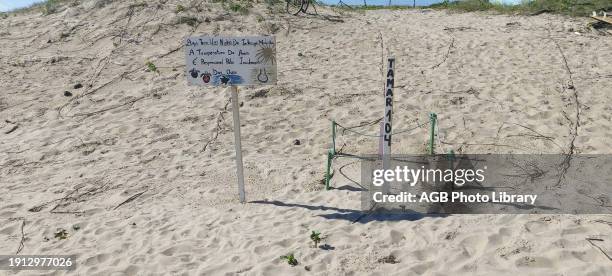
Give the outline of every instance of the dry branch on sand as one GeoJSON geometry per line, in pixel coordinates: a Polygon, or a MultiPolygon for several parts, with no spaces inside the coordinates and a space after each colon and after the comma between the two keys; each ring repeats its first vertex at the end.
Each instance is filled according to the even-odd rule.
{"type": "Polygon", "coordinates": [[[20,253],[23,249],[25,245],[24,244],[25,239],[24,228],[26,224],[26,222],[25,218],[21,218],[22,220],[21,229],[21,236],[19,246],[15,254],[16,255],[20,254],[20,253]]]}
{"type": "Polygon", "coordinates": [[[134,99],[129,100],[124,103],[101,109],[96,111],[83,113],[78,113],[70,117],[79,117],[83,116],[84,117],[88,117],[102,113],[125,106],[132,105],[136,102],[146,98],[146,96],[141,96],[134,99]]]}
{"type": "Polygon", "coordinates": [[[117,209],[122,206],[134,200],[146,192],[147,191],[144,191],[137,193],[128,198],[116,206],[114,209],[117,209]]]}

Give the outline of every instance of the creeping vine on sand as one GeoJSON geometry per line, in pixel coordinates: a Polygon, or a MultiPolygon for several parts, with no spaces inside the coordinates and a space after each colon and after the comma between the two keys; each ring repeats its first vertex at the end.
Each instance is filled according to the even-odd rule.
{"type": "Polygon", "coordinates": [[[19,218],[22,220],[21,229],[21,237],[19,246],[15,254],[18,255],[23,250],[24,246],[25,236],[24,232],[24,228],[26,224],[25,218],[19,218]]]}
{"type": "Polygon", "coordinates": [[[555,186],[559,186],[564,179],[566,174],[568,170],[571,165],[571,161],[573,156],[575,152],[575,141],[578,134],[578,129],[580,125],[580,102],[578,96],[578,92],[574,84],[573,79],[573,74],[570,68],[565,54],[563,50],[559,44],[557,40],[552,37],[550,28],[547,29],[548,38],[554,43],[560,54],[565,68],[567,72],[568,76],[567,86],[563,84],[561,85],[563,94],[566,90],[570,90],[573,92],[572,95],[574,99],[575,109],[575,122],[573,121],[564,113],[571,125],[569,130],[571,138],[570,137],[569,148],[565,155],[564,161],[560,164],[561,168],[561,173],[557,182],[555,186]]]}

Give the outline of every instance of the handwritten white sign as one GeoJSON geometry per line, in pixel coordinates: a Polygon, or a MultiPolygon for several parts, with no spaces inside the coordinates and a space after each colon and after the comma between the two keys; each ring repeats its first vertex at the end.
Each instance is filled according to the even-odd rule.
{"type": "Polygon", "coordinates": [[[190,37],[185,40],[186,54],[186,65],[188,83],[195,85],[210,85],[215,86],[226,85],[237,86],[260,85],[272,85],[277,83],[276,58],[276,45],[274,36],[221,37],[217,36],[203,36],[201,37],[190,37]]]}

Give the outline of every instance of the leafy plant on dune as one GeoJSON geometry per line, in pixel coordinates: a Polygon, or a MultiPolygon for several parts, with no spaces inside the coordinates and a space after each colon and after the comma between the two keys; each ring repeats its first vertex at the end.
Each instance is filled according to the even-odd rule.
{"type": "Polygon", "coordinates": [[[243,4],[233,2],[229,4],[229,8],[231,11],[243,14],[248,14],[249,12],[249,8],[251,7],[248,3],[243,5],[243,4]]]}
{"type": "Polygon", "coordinates": [[[312,231],[311,236],[310,234],[310,238],[314,243],[314,247],[316,248],[318,247],[318,243],[321,242],[321,233],[317,231],[312,231]]]}
{"type": "Polygon", "coordinates": [[[55,0],[47,0],[44,5],[43,8],[43,14],[47,15],[55,13],[57,11],[59,3],[59,1],[55,0]]]}
{"type": "Polygon", "coordinates": [[[179,18],[179,24],[186,24],[192,27],[196,27],[200,22],[201,21],[197,18],[193,16],[183,16],[179,18]]]}
{"type": "Polygon", "coordinates": [[[280,256],[280,259],[282,259],[286,260],[289,265],[294,266],[298,265],[298,262],[293,253],[291,253],[287,255],[280,256]]]}
{"type": "Polygon", "coordinates": [[[265,5],[267,10],[272,13],[283,13],[287,12],[285,10],[286,1],[282,0],[264,0],[265,5]]]}
{"type": "Polygon", "coordinates": [[[180,13],[186,11],[186,8],[182,5],[178,4],[180,5],[177,5],[175,12],[178,13],[180,13]]]}
{"type": "Polygon", "coordinates": [[[469,12],[493,10],[502,13],[512,13],[532,15],[543,13],[555,13],[573,16],[587,16],[593,11],[612,10],[612,2],[609,0],[525,0],[522,4],[516,5],[506,5],[501,3],[501,1],[491,0],[463,0],[461,1],[447,1],[429,6],[429,8],[437,8],[469,12]]]}
{"type": "Polygon", "coordinates": [[[147,61],[145,64],[147,68],[148,71],[153,72],[157,72],[157,68],[155,64],[150,61],[147,61]]]}
{"type": "Polygon", "coordinates": [[[533,13],[549,12],[560,13],[575,16],[586,16],[590,15],[592,11],[601,11],[612,10],[612,1],[608,0],[536,0],[527,2],[522,5],[525,9],[533,13]]]}
{"type": "Polygon", "coordinates": [[[283,3],[284,5],[285,1],[279,0],[264,0],[264,2],[266,5],[270,5],[271,6],[276,5],[282,3],[283,3]]]}

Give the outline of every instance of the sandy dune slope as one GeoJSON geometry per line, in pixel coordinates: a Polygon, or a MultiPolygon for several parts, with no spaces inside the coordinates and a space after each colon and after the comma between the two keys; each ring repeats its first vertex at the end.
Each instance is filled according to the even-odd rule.
{"type": "MultiPolygon", "coordinates": [[[[0,272],[7,275],[449,275],[611,275],[612,262],[585,238],[598,237],[612,243],[611,215],[461,215],[442,217],[365,216],[353,223],[360,215],[358,161],[346,159],[336,162],[332,191],[322,190],[326,153],[330,145],[330,119],[345,126],[366,125],[358,131],[375,134],[383,111],[381,62],[390,55],[397,59],[394,126],[404,130],[426,121],[429,111],[438,113],[441,150],[452,149],[460,153],[612,153],[612,62],[612,38],[586,28],[588,20],[549,15],[529,17],[474,13],[454,14],[429,10],[341,12],[319,7],[320,16],[289,16],[257,3],[248,15],[231,12],[218,3],[203,2],[197,8],[186,1],[87,1],[46,16],[30,11],[0,20],[0,254],[78,254],[78,266],[76,272],[0,272]],[[279,85],[273,87],[245,88],[240,91],[244,157],[248,204],[238,204],[229,93],[224,89],[186,86],[182,39],[188,35],[276,35],[279,85]],[[308,237],[311,230],[322,231],[327,250],[313,248],[308,237]],[[294,252],[300,264],[292,268],[278,256],[294,252]],[[59,228],[70,234],[63,241],[53,236],[59,228]],[[156,73],[146,69],[147,60],[157,67],[156,73]],[[380,261],[392,254],[399,263],[380,261]],[[189,8],[176,14],[177,3],[189,8]]],[[[428,134],[425,127],[394,137],[394,153],[424,153],[428,134]]],[[[376,153],[377,139],[340,132],[338,144],[346,153],[376,153]]]]}

